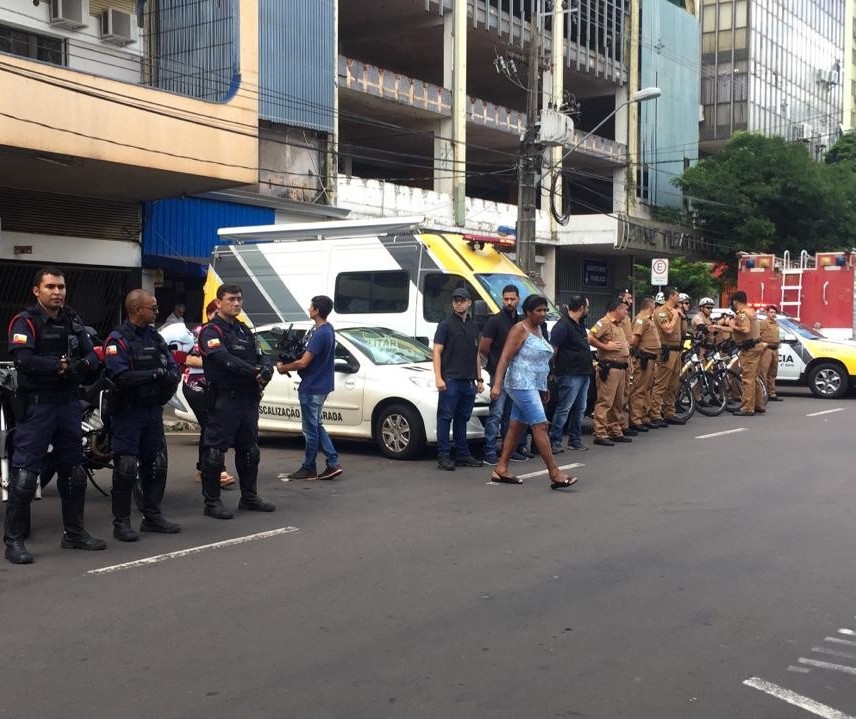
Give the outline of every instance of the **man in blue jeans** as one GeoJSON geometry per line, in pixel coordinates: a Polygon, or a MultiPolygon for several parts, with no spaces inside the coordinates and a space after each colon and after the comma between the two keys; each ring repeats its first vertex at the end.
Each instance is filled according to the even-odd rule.
{"type": "Polygon", "coordinates": [[[569,449],[585,451],[589,448],[582,443],[582,424],[587,402],[588,390],[593,371],[593,363],[584,320],[589,310],[588,299],[581,295],[575,295],[570,298],[567,314],[554,327],[549,340],[557,350],[553,360],[553,372],[557,387],[557,402],[550,431],[551,451],[555,454],[563,452],[562,437],[566,422],[568,422],[569,449]]]}
{"type": "Polygon", "coordinates": [[[472,303],[469,291],[461,286],[452,292],[452,314],[439,323],[434,337],[433,360],[435,383],[439,393],[437,416],[438,468],[452,472],[456,466],[481,467],[483,463],[472,456],[467,443],[467,428],[475,402],[476,393],[484,390],[478,351],[479,335],[476,321],[467,314],[472,303]],[[455,457],[451,457],[450,427],[453,433],[455,457]]]}
{"type": "Polygon", "coordinates": [[[306,349],[298,360],[288,363],[279,362],[276,369],[281,373],[296,370],[301,378],[298,394],[305,445],[305,458],[300,468],[287,477],[292,480],[330,480],[342,474],[343,470],[338,455],[322,422],[323,407],[328,394],[334,390],[335,332],[327,318],[333,307],[333,301],[327,296],[320,295],[312,298],[309,310],[309,317],[315,324],[305,338],[306,349]],[[320,475],[317,471],[316,460],[319,449],[326,457],[326,468],[320,475]]]}

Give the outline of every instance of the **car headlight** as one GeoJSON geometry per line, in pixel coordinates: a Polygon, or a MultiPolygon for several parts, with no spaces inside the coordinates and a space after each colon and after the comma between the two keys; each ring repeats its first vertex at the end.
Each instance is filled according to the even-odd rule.
{"type": "Polygon", "coordinates": [[[434,379],[432,378],[421,376],[410,376],[408,379],[414,384],[421,388],[436,391],[436,385],[434,379]]]}

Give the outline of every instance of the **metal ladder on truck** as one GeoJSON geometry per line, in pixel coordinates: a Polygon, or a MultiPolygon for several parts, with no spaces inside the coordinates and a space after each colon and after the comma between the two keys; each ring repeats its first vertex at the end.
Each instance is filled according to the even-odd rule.
{"type": "Polygon", "coordinates": [[[789,250],[783,252],[781,296],[779,306],[783,313],[799,321],[800,317],[803,285],[803,275],[805,270],[809,268],[811,258],[806,250],[801,251],[798,265],[791,263],[789,250]]]}

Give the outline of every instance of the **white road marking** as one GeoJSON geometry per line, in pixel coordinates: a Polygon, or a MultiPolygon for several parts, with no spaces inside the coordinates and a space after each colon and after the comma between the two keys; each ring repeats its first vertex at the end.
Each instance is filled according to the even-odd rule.
{"type": "Polygon", "coordinates": [[[703,435],[694,437],[697,439],[704,439],[727,435],[740,432],[747,431],[747,428],[743,427],[722,431],[703,435]]]}
{"type": "Polygon", "coordinates": [[[851,640],[847,640],[836,637],[825,637],[824,641],[853,647],[856,647],[856,641],[851,640]]]}
{"type": "Polygon", "coordinates": [[[833,413],[840,412],[845,410],[845,408],[841,407],[838,408],[827,410],[806,414],[807,417],[813,417],[833,413]]]}
{"type": "MultiPolygon", "coordinates": [[[[521,480],[543,475],[548,474],[547,468],[540,470],[524,474],[514,475],[521,480]]],[[[585,466],[585,463],[574,463],[570,464],[558,466],[560,470],[565,470],[577,468],[585,466]]],[[[499,484],[491,481],[485,483],[489,485],[494,485],[499,484]]]]}
{"type": "Polygon", "coordinates": [[[787,669],[788,671],[797,673],[806,674],[810,673],[811,669],[804,667],[800,667],[792,665],[789,665],[787,669]]]}
{"type": "Polygon", "coordinates": [[[818,646],[812,648],[811,651],[817,653],[851,660],[856,659],[856,653],[848,652],[828,648],[826,647],[818,646]]]}
{"type": "Polygon", "coordinates": [[[747,686],[758,690],[792,705],[798,707],[825,719],[856,719],[838,710],[775,684],[757,677],[751,677],[742,683],[747,686]]]}
{"type": "Polygon", "coordinates": [[[856,631],[853,630],[848,628],[840,628],[837,630],[839,634],[841,634],[849,636],[856,636],[856,631]]]}
{"type": "Polygon", "coordinates": [[[856,667],[845,665],[837,664],[811,659],[800,657],[797,663],[819,668],[831,670],[853,675],[856,675],[856,667]]]}
{"type": "Polygon", "coordinates": [[[298,528],[289,526],[245,536],[167,553],[129,562],[87,571],[87,575],[95,575],[106,574],[133,568],[150,565],[173,559],[180,558],[214,549],[218,549],[230,546],[247,543],[298,531],[298,528]]]}

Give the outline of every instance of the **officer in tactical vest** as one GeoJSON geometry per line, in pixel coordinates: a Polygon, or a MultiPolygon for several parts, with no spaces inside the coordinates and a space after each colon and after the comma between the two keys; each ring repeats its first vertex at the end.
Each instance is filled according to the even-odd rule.
{"type": "Polygon", "coordinates": [[[235,450],[235,462],[241,494],[238,509],[254,511],[273,512],[276,506],[261,499],[257,493],[257,481],[260,452],[257,441],[258,433],[259,402],[263,389],[271,379],[273,371],[271,361],[260,350],[250,329],[237,318],[241,314],[243,298],[241,289],[238,285],[224,284],[219,287],[216,294],[217,311],[213,319],[202,328],[198,339],[207,385],[206,394],[209,410],[208,424],[205,430],[202,469],[202,488],[204,500],[204,514],[217,519],[231,519],[233,515],[220,500],[220,477],[224,467],[225,452],[232,446],[235,450]]]}
{"type": "Polygon", "coordinates": [[[39,474],[49,446],[53,445],[57,466],[57,486],[61,499],[64,530],[61,542],[62,549],[104,550],[106,543],[89,535],[84,528],[84,509],[87,478],[82,467],[82,412],[79,400],[81,382],[99,368],[99,362],[83,322],[75,312],[65,306],[66,286],[63,270],[47,266],[36,273],[32,289],[37,303],[14,317],[8,331],[9,348],[16,366],[19,386],[16,395],[16,425],[5,521],[4,538],[6,559],[15,564],[30,564],[34,559],[23,543],[30,525],[30,506],[36,491],[39,474]]]}
{"type": "Polygon", "coordinates": [[[171,534],[180,532],[180,526],[167,520],[161,512],[167,474],[167,458],[163,427],[163,406],[174,393],[180,379],[179,370],[164,340],[154,328],[158,308],[154,297],[145,290],[135,289],[128,294],[125,301],[127,320],[110,334],[106,340],[104,356],[107,374],[116,387],[111,398],[111,450],[114,455],[112,498],[114,537],[123,542],[137,541],[138,535],[130,523],[132,491],[138,476],[143,496],[141,531],[171,534]]]}

